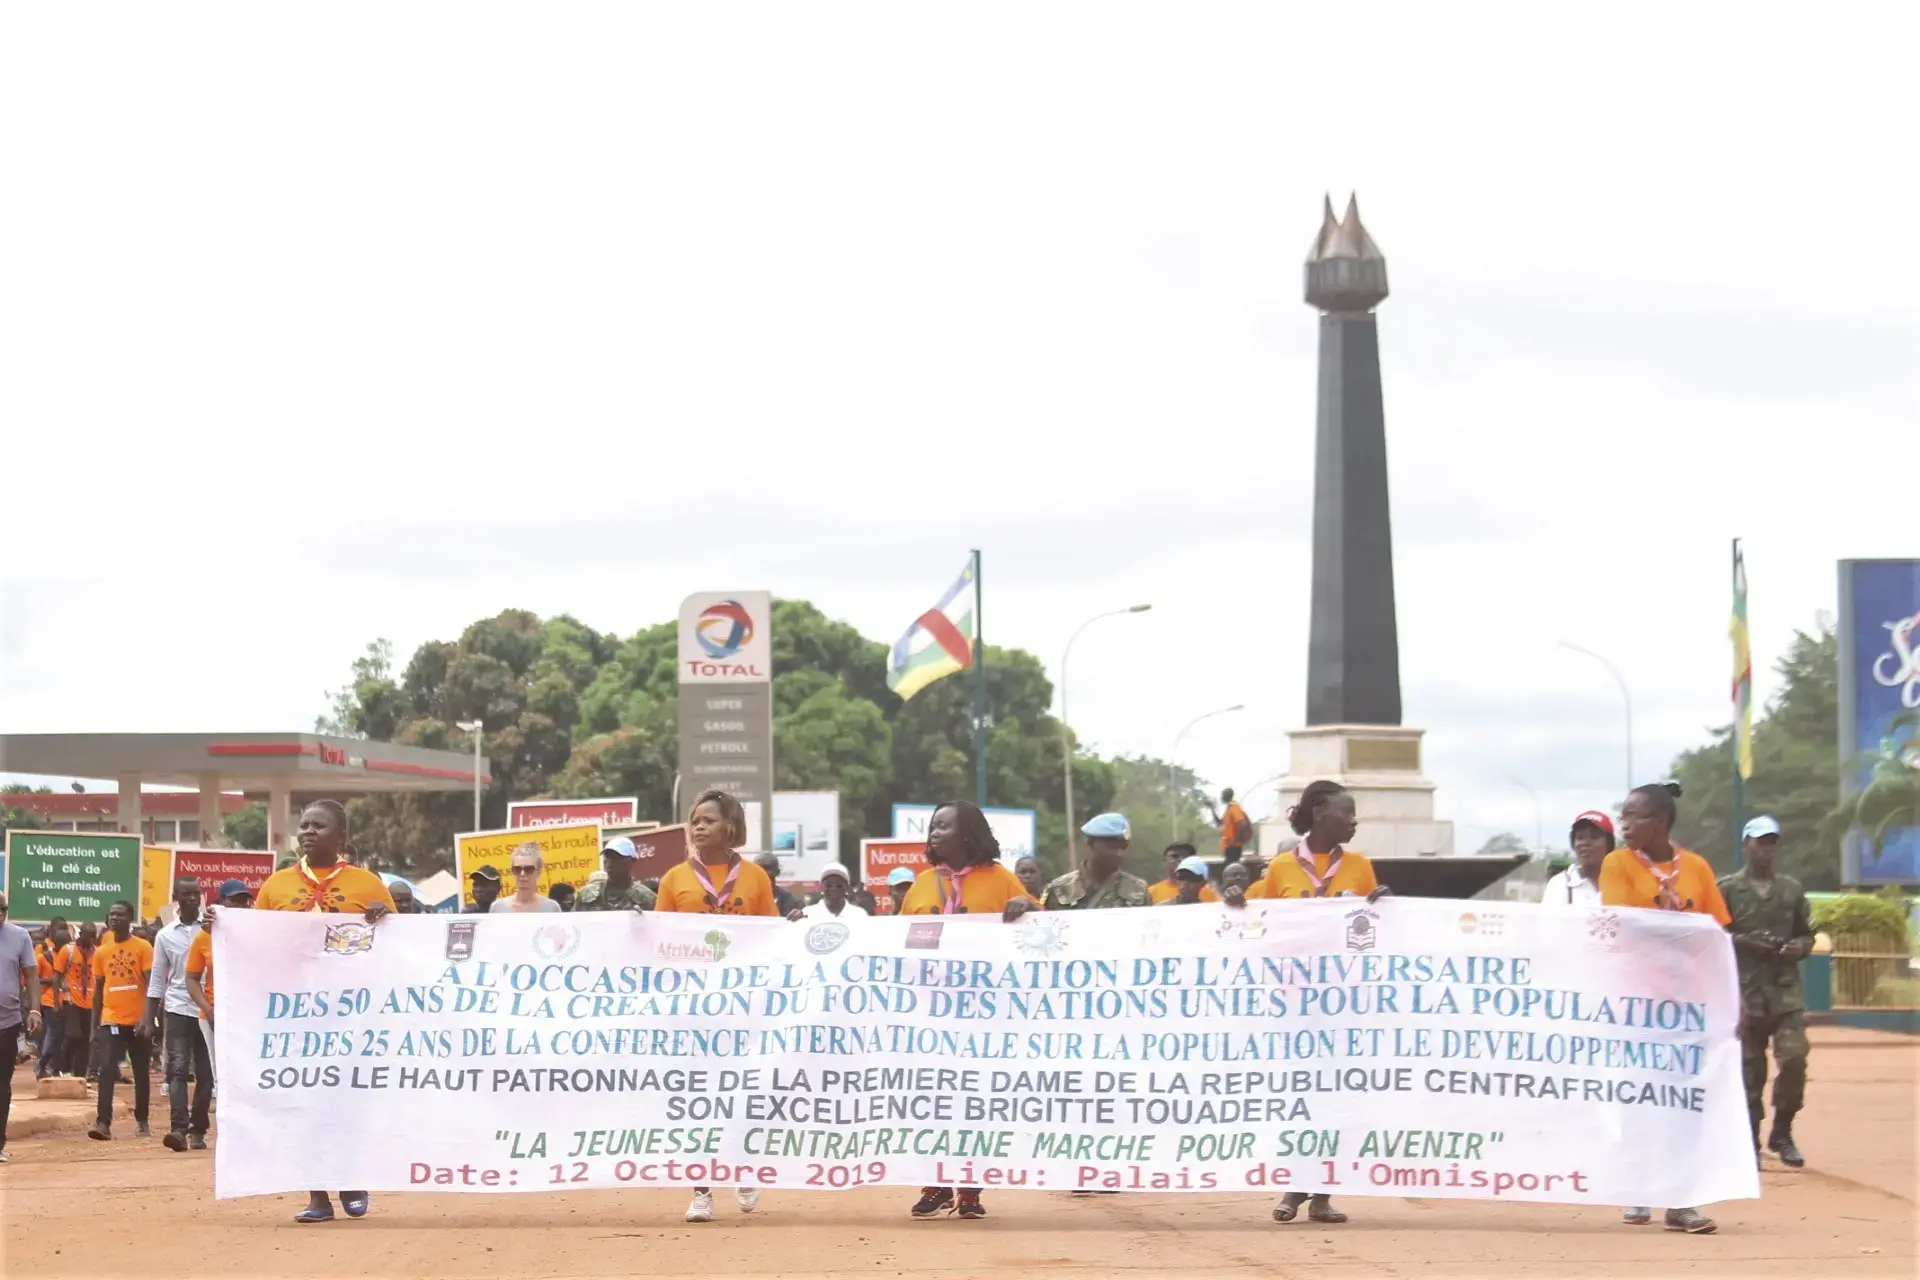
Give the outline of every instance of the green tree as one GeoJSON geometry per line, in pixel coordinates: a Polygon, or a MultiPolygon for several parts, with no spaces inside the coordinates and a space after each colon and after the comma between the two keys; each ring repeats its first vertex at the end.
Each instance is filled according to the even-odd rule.
{"type": "MultiPolygon", "coordinates": [[[[1104,808],[1126,815],[1132,831],[1126,862],[1127,869],[1153,882],[1164,878],[1164,849],[1175,840],[1170,802],[1180,810],[1179,839],[1194,845],[1199,854],[1210,857],[1219,850],[1219,831],[1199,803],[1200,781],[1189,768],[1175,768],[1170,785],[1167,761],[1142,756],[1121,756],[1108,763],[1114,787],[1104,808]]],[[[1081,810],[1076,776],[1076,805],[1082,824],[1098,810],[1081,810]]]]}
{"type": "Polygon", "coordinates": [[[16,783],[0,786],[0,848],[4,845],[5,834],[8,829],[39,830],[44,828],[45,821],[32,811],[15,803],[7,801],[6,797],[42,794],[52,794],[52,787],[36,787],[16,783]]]}
{"type": "Polygon", "coordinates": [[[267,807],[264,802],[254,801],[224,818],[221,829],[221,839],[227,847],[246,850],[267,850],[267,807]]]}
{"type": "MultiPolygon", "coordinates": [[[[1764,813],[1775,816],[1784,828],[1777,870],[1795,877],[1810,891],[1839,888],[1839,848],[1836,834],[1821,829],[1838,793],[1839,767],[1835,743],[1838,708],[1838,642],[1831,626],[1797,634],[1776,666],[1781,687],[1755,723],[1753,738],[1754,776],[1743,785],[1743,813],[1748,817],[1764,813]]],[[[1672,765],[1672,775],[1684,788],[1675,840],[1709,859],[1722,874],[1734,868],[1731,725],[1715,729],[1710,743],[1682,754],[1672,765]]]]}
{"type": "Polygon", "coordinates": [[[383,738],[385,734],[369,730],[368,723],[372,719],[376,729],[391,727],[391,711],[382,705],[386,688],[391,685],[392,644],[384,638],[369,643],[364,654],[353,662],[348,685],[329,693],[330,710],[316,719],[315,731],[329,736],[364,738],[383,738]]]}

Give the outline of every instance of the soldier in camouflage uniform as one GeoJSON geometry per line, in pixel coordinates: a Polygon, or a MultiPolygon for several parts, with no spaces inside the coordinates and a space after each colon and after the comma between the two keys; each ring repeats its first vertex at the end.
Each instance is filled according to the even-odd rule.
{"type": "Polygon", "coordinates": [[[1776,819],[1761,816],[1748,823],[1743,833],[1744,869],[1718,881],[1731,918],[1743,1004],[1743,1064],[1753,1138],[1758,1156],[1769,1039],[1778,1068],[1773,1091],[1773,1122],[1766,1146],[1790,1167],[1800,1168],[1805,1161],[1793,1139],[1791,1125],[1804,1100],[1808,1050],[1804,1021],[1805,1003],[1799,964],[1813,948],[1809,905],[1801,885],[1792,878],[1773,874],[1780,832],[1776,819]]]}
{"type": "Polygon", "coordinates": [[[633,879],[632,871],[638,856],[636,848],[630,838],[622,836],[609,841],[603,849],[602,858],[605,879],[592,880],[577,892],[574,908],[575,912],[588,912],[654,909],[657,899],[656,894],[645,885],[633,879]]]}
{"type": "Polygon", "coordinates": [[[1081,828],[1089,847],[1084,866],[1047,884],[1041,904],[1047,910],[1116,908],[1150,905],[1148,882],[1122,869],[1131,829],[1123,815],[1108,812],[1091,819],[1081,828]]]}

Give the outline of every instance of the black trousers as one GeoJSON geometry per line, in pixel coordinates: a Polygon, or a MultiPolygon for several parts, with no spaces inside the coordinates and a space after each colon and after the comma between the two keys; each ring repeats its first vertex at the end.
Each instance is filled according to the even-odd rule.
{"type": "Polygon", "coordinates": [[[204,1136],[208,1132],[213,1081],[211,1062],[198,1017],[168,1012],[165,1016],[165,1073],[170,1105],[170,1132],[204,1136]],[[188,1074],[193,1078],[190,1110],[188,1099],[188,1074]]]}
{"type": "Polygon", "coordinates": [[[0,1030],[0,1064],[4,1064],[4,1078],[0,1080],[0,1150],[5,1150],[6,1128],[10,1114],[12,1095],[12,1082],[23,1024],[17,1023],[0,1030]]]}
{"type": "Polygon", "coordinates": [[[103,1026],[101,1030],[104,1042],[99,1071],[97,1119],[102,1126],[111,1124],[113,1099],[122,1058],[131,1063],[134,1093],[134,1118],[138,1124],[148,1124],[151,1087],[151,1046],[148,1038],[135,1036],[130,1026],[103,1026]]]}

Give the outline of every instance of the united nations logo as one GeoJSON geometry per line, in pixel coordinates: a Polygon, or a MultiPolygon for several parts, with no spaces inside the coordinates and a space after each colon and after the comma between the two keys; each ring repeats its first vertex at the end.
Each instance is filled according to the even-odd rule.
{"type": "Polygon", "coordinates": [[[1601,911],[1590,915],[1588,922],[1588,942],[1590,947],[1610,952],[1619,950],[1620,919],[1613,911],[1601,911]]]}
{"type": "Polygon", "coordinates": [[[804,945],[811,954],[822,956],[832,953],[844,945],[850,936],[850,928],[844,923],[830,921],[814,924],[805,934],[804,945]]]}
{"type": "Polygon", "coordinates": [[[543,960],[556,961],[565,958],[578,949],[581,939],[579,927],[569,924],[553,924],[543,926],[535,931],[531,940],[532,951],[543,960]]]}
{"type": "Polygon", "coordinates": [[[1363,908],[1347,914],[1346,947],[1349,951],[1363,953],[1373,950],[1377,937],[1377,912],[1363,908]]]}
{"type": "Polygon", "coordinates": [[[330,955],[348,955],[368,952],[373,948],[375,931],[371,925],[358,922],[326,926],[322,953],[330,955]]]}
{"type": "Polygon", "coordinates": [[[1021,921],[1015,931],[1013,940],[1017,950],[1029,955],[1048,956],[1059,954],[1067,948],[1068,923],[1061,915],[1046,913],[1029,913],[1021,921]]]}

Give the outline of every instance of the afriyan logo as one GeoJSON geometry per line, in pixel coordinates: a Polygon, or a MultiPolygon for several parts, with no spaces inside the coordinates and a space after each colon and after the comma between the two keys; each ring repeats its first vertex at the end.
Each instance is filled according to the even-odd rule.
{"type": "Polygon", "coordinates": [[[1891,649],[1874,660],[1871,670],[1874,681],[1884,687],[1900,689],[1903,707],[1910,709],[1920,708],[1920,647],[1916,647],[1916,640],[1920,640],[1920,613],[1912,617],[1881,624],[1890,634],[1891,649]]]}
{"type": "Polygon", "coordinates": [[[699,941],[661,941],[655,951],[661,959],[670,960],[717,962],[723,960],[731,944],[730,934],[718,929],[707,931],[699,941]]]}

